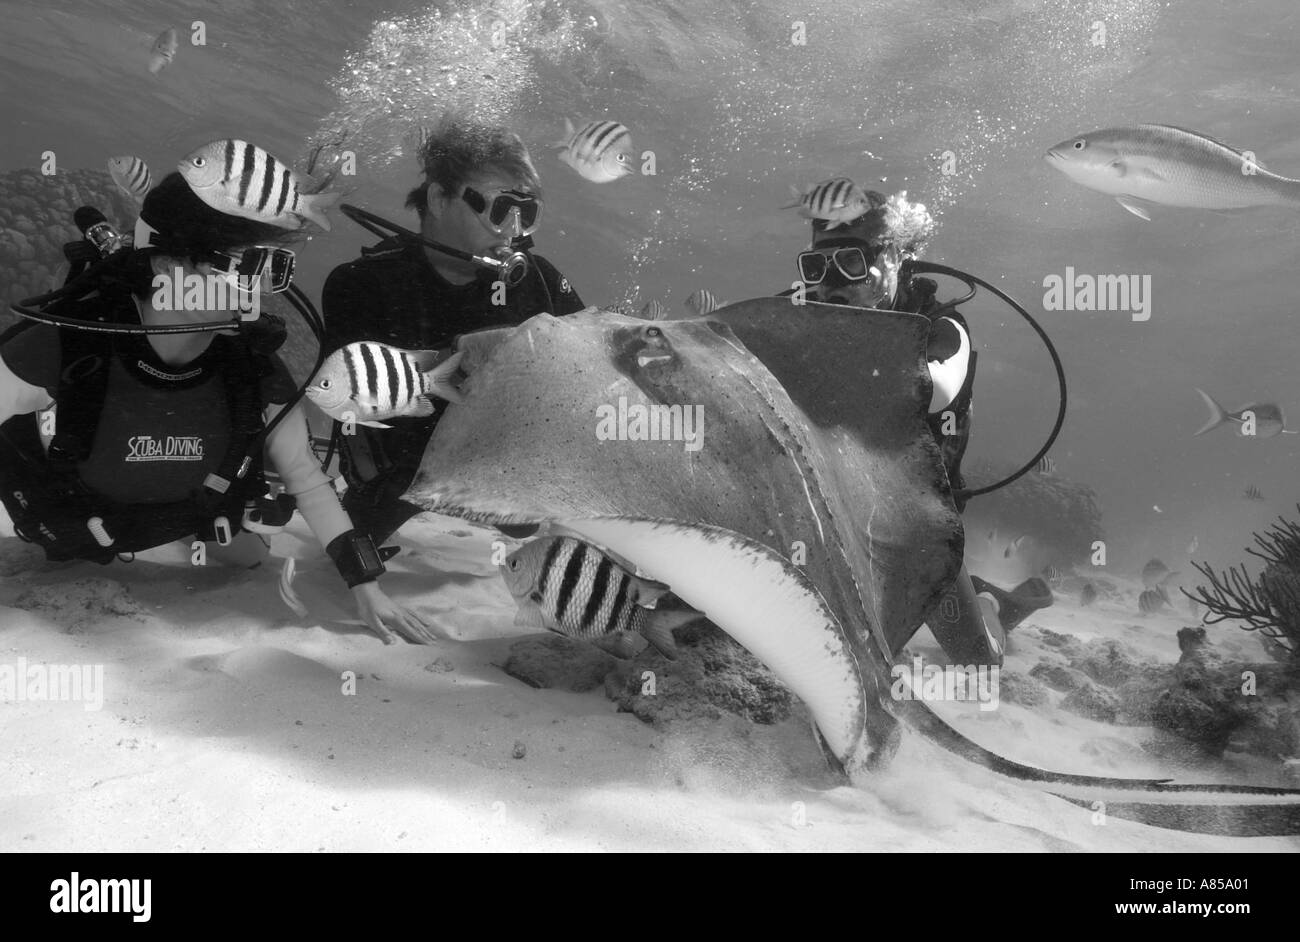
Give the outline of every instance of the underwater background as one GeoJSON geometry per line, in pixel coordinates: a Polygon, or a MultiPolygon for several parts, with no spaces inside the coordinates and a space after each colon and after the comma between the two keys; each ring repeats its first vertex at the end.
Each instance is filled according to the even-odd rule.
{"type": "MultiPolygon", "coordinates": [[[[1270,208],[1227,214],[1163,208],[1147,223],[1047,167],[1045,149],[1075,134],[1104,127],[1160,122],[1194,129],[1253,152],[1275,173],[1300,177],[1298,7],[1288,2],[1009,0],[1005,2],[741,2],[737,0],[498,2],[72,2],[0,3],[0,174],[40,166],[43,152],[55,151],[60,171],[94,168],[123,153],[144,158],[158,181],[194,148],[215,138],[242,137],[301,167],[315,144],[338,145],[357,154],[357,174],[335,178],[349,201],[413,227],[401,201],[418,179],[411,135],[449,105],[507,122],[528,143],[543,180],[547,206],[536,250],[558,264],[588,304],[642,304],[656,297],[677,313],[688,295],[702,286],[730,301],[789,288],[809,229],[784,203],[789,189],[841,174],[886,193],[903,189],[935,211],[940,225],[924,259],[969,270],[1021,301],[1057,344],[1069,384],[1069,414],[1052,454],[1059,477],[1089,486],[1098,496],[1110,565],[1132,574],[1154,555],[1186,573],[1188,554],[1219,566],[1238,561],[1252,534],[1300,499],[1296,437],[1242,438],[1226,427],[1194,439],[1206,416],[1196,386],[1228,406],[1271,401],[1300,417],[1296,297],[1297,217],[1292,209],[1270,208]],[[566,116],[576,123],[610,117],[631,127],[636,152],[653,151],[656,172],[598,186],[581,178],[554,156],[566,116]],[[1151,318],[1136,323],[1127,312],[1044,311],[1044,278],[1069,268],[1091,275],[1150,275],[1151,318]],[[155,76],[146,67],[152,40],[166,27],[176,27],[182,43],[173,63],[155,76]],[[203,22],[206,45],[189,44],[194,21],[203,22]],[[1092,42],[1098,20],[1105,25],[1105,45],[1092,42]]],[[[1014,314],[983,294],[964,308],[979,354],[969,468],[1018,466],[1033,455],[1055,418],[1055,375],[1037,335],[1014,314]]],[[[298,283],[316,300],[327,272],[374,238],[332,210],[333,230],[300,247],[298,283]]],[[[945,279],[941,297],[965,289],[945,279]]]]}

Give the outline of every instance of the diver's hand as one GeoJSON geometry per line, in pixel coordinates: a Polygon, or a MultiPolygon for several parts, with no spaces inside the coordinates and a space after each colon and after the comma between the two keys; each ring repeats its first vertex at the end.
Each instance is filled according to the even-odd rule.
{"type": "Polygon", "coordinates": [[[367,626],[387,644],[395,643],[398,635],[409,642],[419,644],[434,644],[437,639],[427,624],[412,612],[390,599],[379,586],[376,581],[359,584],[352,589],[360,616],[367,626]]]}

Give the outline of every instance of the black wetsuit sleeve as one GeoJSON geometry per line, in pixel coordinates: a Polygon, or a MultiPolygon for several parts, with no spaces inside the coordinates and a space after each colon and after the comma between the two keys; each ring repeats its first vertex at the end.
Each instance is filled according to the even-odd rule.
{"type": "Polygon", "coordinates": [[[550,312],[555,316],[562,316],[580,311],[586,307],[569,280],[548,260],[539,256],[533,256],[534,260],[545,283],[554,310],[550,312]]]}
{"type": "Polygon", "coordinates": [[[370,279],[352,262],[335,268],[328,277],[322,291],[322,314],[325,324],[325,351],[327,355],[347,344],[366,339],[377,339],[372,326],[381,322],[382,314],[379,310],[380,294],[370,283],[370,279]]]}
{"type": "Polygon", "coordinates": [[[37,324],[17,333],[0,346],[0,358],[13,374],[19,379],[34,386],[42,387],[53,396],[58,388],[61,369],[62,349],[58,333],[59,328],[41,324],[37,324]]]}

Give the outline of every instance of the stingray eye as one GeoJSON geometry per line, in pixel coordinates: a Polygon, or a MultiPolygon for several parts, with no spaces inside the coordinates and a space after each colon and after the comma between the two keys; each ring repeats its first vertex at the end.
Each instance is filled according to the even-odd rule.
{"type": "Polygon", "coordinates": [[[318,385],[322,390],[326,390],[330,389],[332,385],[332,381],[329,378],[320,380],[318,385]]]}
{"type": "Polygon", "coordinates": [[[192,159],[193,165],[197,168],[203,168],[206,164],[206,159],[201,156],[197,156],[192,159]]]}
{"type": "Polygon", "coordinates": [[[1084,139],[1080,139],[1073,143],[1073,149],[1080,151],[1085,149],[1086,145],[1086,141],[1084,139]]]}
{"type": "Polygon", "coordinates": [[[660,328],[651,326],[645,329],[645,334],[647,338],[657,339],[662,337],[662,331],[660,328]]]}
{"type": "Polygon", "coordinates": [[[511,571],[518,571],[520,566],[520,561],[517,559],[510,559],[506,561],[511,571]]]}

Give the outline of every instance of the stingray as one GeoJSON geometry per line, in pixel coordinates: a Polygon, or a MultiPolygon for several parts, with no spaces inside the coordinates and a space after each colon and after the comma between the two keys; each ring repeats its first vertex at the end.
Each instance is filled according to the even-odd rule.
{"type": "MultiPolygon", "coordinates": [[[[1002,758],[965,739],[917,701],[890,697],[893,661],[959,571],[965,539],[940,454],[925,418],[931,392],[925,358],[930,321],[914,314],[757,298],[693,319],[650,322],[592,308],[560,319],[541,314],[514,328],[490,330],[461,337],[464,403],[450,406],[437,428],[407,498],[427,509],[489,523],[554,525],[604,548],[662,583],[758,657],[808,708],[823,751],[855,782],[889,759],[900,741],[900,716],[949,749],[1004,774],[1053,786],[1193,792],[1213,787],[1051,773],[1002,758]]],[[[1245,789],[1247,793],[1291,794],[1277,789],[1245,789]]]]}

